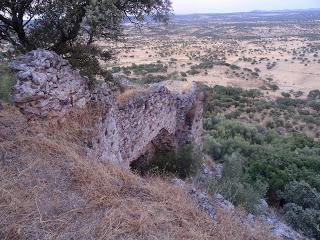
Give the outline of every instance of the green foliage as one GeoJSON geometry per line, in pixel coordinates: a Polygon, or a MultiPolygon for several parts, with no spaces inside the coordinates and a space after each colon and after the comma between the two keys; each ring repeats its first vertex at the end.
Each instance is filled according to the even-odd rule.
{"type": "Polygon", "coordinates": [[[279,90],[279,86],[278,86],[275,84],[270,84],[269,86],[271,90],[275,91],[279,90]]]}
{"type": "Polygon", "coordinates": [[[313,100],[320,99],[320,90],[313,90],[311,91],[310,91],[308,95],[308,99],[313,100]]]}
{"type": "Polygon", "coordinates": [[[230,68],[233,70],[237,70],[242,69],[238,66],[233,64],[229,66],[231,67],[230,68]]]}
{"type": "Polygon", "coordinates": [[[223,162],[228,166],[231,154],[237,153],[242,162],[242,166],[243,170],[239,182],[245,185],[253,185],[258,182],[266,185],[268,189],[268,196],[272,198],[279,190],[283,190],[288,183],[295,180],[304,180],[318,191],[320,191],[319,182],[314,176],[319,176],[320,166],[320,148],[319,144],[302,134],[292,134],[285,137],[281,137],[271,130],[267,130],[261,127],[242,123],[238,121],[212,118],[207,118],[205,122],[206,135],[205,138],[205,151],[218,161],[223,162]]]}
{"type": "Polygon", "coordinates": [[[76,49],[72,48],[68,48],[64,50],[65,54],[64,53],[65,58],[69,60],[70,64],[77,69],[79,69],[82,76],[84,76],[88,77],[88,84],[90,88],[93,88],[96,82],[96,75],[104,75],[105,73],[100,66],[99,62],[96,56],[100,54],[99,50],[94,47],[89,46],[85,45],[80,45],[76,49]]]}
{"type": "Polygon", "coordinates": [[[137,75],[145,75],[149,73],[163,73],[167,72],[168,66],[161,63],[155,63],[157,64],[151,63],[153,64],[144,64],[136,65],[138,64],[133,64],[129,67],[123,67],[122,70],[125,71],[129,71],[133,72],[137,75]]]}
{"type": "Polygon", "coordinates": [[[304,181],[296,182],[298,181],[293,181],[286,185],[284,190],[283,191],[279,193],[279,197],[283,198],[284,199],[286,203],[293,203],[300,206],[304,208],[309,208],[320,209],[320,194],[313,188],[307,183],[304,181]]]}
{"type": "Polygon", "coordinates": [[[293,181],[288,184],[283,191],[278,194],[279,196],[286,204],[283,209],[285,219],[289,223],[297,230],[302,231],[306,236],[318,239],[320,236],[320,196],[319,192],[304,181],[296,182],[298,181],[293,181]]]}
{"type": "Polygon", "coordinates": [[[320,211],[315,209],[304,209],[300,206],[293,203],[292,203],[285,205],[283,210],[284,212],[284,216],[287,222],[297,230],[301,231],[308,237],[318,239],[320,238],[320,211]]]}
{"type": "Polygon", "coordinates": [[[155,158],[152,162],[149,168],[151,172],[156,172],[161,174],[166,173],[164,174],[170,173],[176,175],[180,178],[184,179],[188,177],[196,174],[200,166],[201,160],[201,155],[196,151],[192,145],[188,145],[179,150],[177,153],[165,151],[161,152],[161,151],[157,152],[155,158]]]}
{"type": "Polygon", "coordinates": [[[97,76],[110,80],[110,74],[102,70],[99,64],[99,59],[106,60],[110,59],[111,55],[109,52],[96,51],[99,49],[93,47],[93,43],[98,40],[105,39],[111,39],[116,40],[121,34],[123,20],[130,19],[138,24],[142,23],[146,17],[154,19],[156,21],[168,21],[171,10],[171,2],[168,0],[159,0],[155,1],[151,0],[124,1],[114,0],[57,0],[53,1],[49,0],[38,1],[34,0],[22,1],[11,1],[5,0],[0,2],[0,44],[5,43],[10,43],[12,47],[22,52],[28,51],[39,48],[52,50],[68,58],[71,64],[75,67],[80,69],[81,73],[89,78],[88,86],[93,87],[97,76]]]}
{"type": "Polygon", "coordinates": [[[190,75],[196,75],[202,73],[200,71],[194,68],[193,68],[190,70],[186,72],[190,75]]]}
{"type": "Polygon", "coordinates": [[[277,105],[281,108],[285,109],[291,106],[294,107],[300,107],[306,104],[306,101],[301,99],[282,98],[278,98],[276,101],[277,105]]]}
{"type": "Polygon", "coordinates": [[[167,0],[147,0],[127,1],[123,2],[116,0],[68,0],[70,1],[60,0],[52,1],[48,0],[38,1],[34,0],[26,1],[13,1],[3,0],[0,5],[0,39],[10,43],[15,47],[26,50],[41,48],[52,49],[59,52],[66,47],[75,47],[79,44],[90,44],[98,39],[117,38],[121,32],[121,24],[124,18],[127,19],[129,15],[131,20],[140,23],[147,17],[150,17],[157,21],[168,21],[171,10],[171,2],[167,0]]]}
{"type": "Polygon", "coordinates": [[[211,193],[219,193],[223,195],[226,199],[232,202],[237,205],[244,207],[250,212],[254,212],[256,211],[255,207],[259,200],[265,196],[266,192],[266,185],[260,182],[250,183],[243,181],[244,171],[244,163],[241,154],[235,152],[230,155],[224,156],[224,170],[222,179],[216,182],[214,181],[210,183],[209,189],[211,193]]]}
{"type": "Polygon", "coordinates": [[[204,128],[205,126],[204,149],[214,160],[224,164],[224,172],[221,180],[210,182],[209,187],[212,193],[220,193],[235,204],[243,206],[254,213],[257,201],[262,198],[266,198],[276,206],[283,205],[284,217],[296,229],[302,231],[309,237],[319,238],[320,220],[319,216],[320,194],[320,143],[300,132],[299,120],[310,124],[311,130],[320,125],[320,117],[318,107],[317,91],[312,92],[306,100],[289,98],[288,96],[267,102],[261,98],[262,94],[258,92],[251,92],[238,88],[217,86],[213,88],[203,87],[206,95],[204,128]],[[290,129],[295,129],[295,131],[281,136],[275,131],[279,127],[290,129]],[[246,123],[239,117],[240,113],[251,116],[246,123]],[[266,116],[271,117],[261,126],[261,119],[266,116]],[[260,119],[256,120],[254,115],[258,112],[262,114],[260,119]]]}
{"type": "Polygon", "coordinates": [[[320,112],[320,101],[311,101],[310,103],[309,101],[309,106],[316,111],[320,112]]]}
{"type": "Polygon", "coordinates": [[[182,81],[186,80],[185,79],[181,77],[178,73],[174,72],[166,75],[156,75],[148,74],[139,78],[140,77],[132,77],[127,79],[131,81],[132,82],[138,84],[150,84],[157,83],[168,80],[182,81]]]}
{"type": "MultiPolygon", "coordinates": [[[[291,98],[286,95],[274,101],[268,101],[264,100],[261,91],[254,89],[250,90],[246,90],[239,88],[216,86],[211,88],[204,86],[202,87],[206,94],[205,111],[205,116],[223,116],[230,120],[237,119],[251,123],[261,124],[265,127],[271,129],[280,130],[282,134],[299,131],[299,132],[310,133],[310,127],[315,128],[320,128],[320,102],[317,98],[316,100],[304,99],[291,98]]],[[[312,135],[316,136],[316,132],[312,132],[312,135]]]]}
{"type": "Polygon", "coordinates": [[[14,85],[16,81],[14,74],[11,72],[6,62],[1,62],[0,60],[0,100],[7,102],[11,101],[10,100],[10,96],[11,90],[14,85]]]}

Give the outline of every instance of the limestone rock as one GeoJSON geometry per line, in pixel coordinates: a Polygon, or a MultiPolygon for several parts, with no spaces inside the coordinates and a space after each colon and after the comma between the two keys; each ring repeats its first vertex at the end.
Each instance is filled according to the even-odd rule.
{"type": "Polygon", "coordinates": [[[54,52],[39,49],[19,57],[11,63],[11,68],[17,71],[18,82],[15,86],[12,94],[15,105],[24,113],[33,118],[65,118],[71,110],[90,106],[86,103],[97,103],[101,108],[103,112],[95,126],[85,126],[94,129],[99,133],[89,140],[87,154],[92,156],[99,161],[117,163],[127,168],[135,161],[148,161],[157,149],[175,150],[188,144],[192,144],[202,150],[202,120],[203,105],[201,95],[195,83],[188,86],[179,86],[173,82],[165,82],[151,85],[142,89],[135,86],[125,87],[126,91],[118,96],[105,82],[90,92],[87,88],[86,79],[80,75],[78,71],[73,69],[69,63],[54,52]]]}
{"type": "Polygon", "coordinates": [[[213,196],[213,200],[216,205],[221,209],[224,211],[231,211],[235,209],[234,205],[223,197],[221,194],[216,194],[213,196]]]}
{"type": "MultiPolygon", "coordinates": [[[[294,230],[289,226],[280,220],[278,216],[270,209],[267,202],[263,199],[261,199],[258,203],[256,207],[258,214],[259,219],[265,224],[270,226],[274,235],[279,237],[285,240],[303,240],[307,239],[294,230]]],[[[254,218],[257,219],[257,217],[254,218]]]]}
{"type": "Polygon", "coordinates": [[[215,220],[216,213],[215,209],[214,204],[212,201],[212,200],[208,194],[204,192],[202,192],[194,188],[192,188],[191,190],[190,188],[189,194],[197,203],[199,208],[203,211],[207,213],[209,217],[213,220],[215,220]]]}
{"type": "Polygon", "coordinates": [[[10,64],[11,68],[17,72],[18,81],[13,90],[13,101],[17,107],[19,107],[22,112],[31,116],[45,118],[52,116],[63,116],[72,108],[81,108],[85,106],[89,95],[85,78],[81,77],[78,71],[74,70],[68,62],[54,52],[39,49],[19,57],[10,64]]]}
{"type": "Polygon", "coordinates": [[[101,127],[102,127],[101,133],[106,133],[101,135],[99,138],[100,145],[96,147],[100,151],[99,155],[101,161],[111,161],[114,155],[109,152],[118,153],[117,160],[127,167],[131,164],[138,164],[141,166],[147,165],[151,157],[157,149],[166,150],[173,150],[188,144],[194,144],[198,149],[202,149],[202,112],[203,106],[197,89],[193,84],[186,92],[189,94],[181,94],[174,91],[167,86],[167,81],[160,84],[154,84],[142,89],[130,89],[117,97],[117,101],[111,101],[109,112],[101,127]],[[197,112],[192,116],[186,117],[191,110],[197,112]]]}

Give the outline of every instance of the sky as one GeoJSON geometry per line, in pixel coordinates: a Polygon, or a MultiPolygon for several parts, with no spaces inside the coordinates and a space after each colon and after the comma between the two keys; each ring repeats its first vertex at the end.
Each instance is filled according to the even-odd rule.
{"type": "Polygon", "coordinates": [[[201,13],[215,13],[238,12],[243,12],[255,10],[274,10],[297,9],[320,8],[320,0],[172,0],[174,10],[176,14],[201,13]]]}

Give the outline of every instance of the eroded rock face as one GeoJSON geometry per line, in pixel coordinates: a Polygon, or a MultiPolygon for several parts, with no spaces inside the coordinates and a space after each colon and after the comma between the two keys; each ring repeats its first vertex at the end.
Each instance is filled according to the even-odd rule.
{"type": "Polygon", "coordinates": [[[14,88],[13,95],[13,101],[22,112],[34,118],[65,118],[72,109],[88,106],[90,102],[99,103],[104,110],[100,121],[93,128],[98,129],[98,135],[92,139],[92,143],[88,150],[88,154],[103,162],[109,161],[129,167],[131,163],[144,156],[152,155],[156,148],[168,148],[177,149],[191,143],[200,150],[202,146],[202,115],[203,111],[201,94],[195,84],[188,86],[178,86],[183,83],[166,82],[152,85],[142,89],[130,88],[129,93],[125,92],[120,96],[116,96],[105,83],[91,92],[87,89],[86,79],[80,76],[79,72],[73,69],[69,63],[58,55],[52,52],[43,50],[36,50],[18,58],[12,62],[11,67],[18,72],[18,82],[14,88]]]}
{"type": "Polygon", "coordinates": [[[202,101],[199,97],[199,92],[195,85],[191,86],[187,93],[179,93],[167,87],[165,83],[152,85],[130,98],[124,103],[114,103],[112,107],[101,125],[101,134],[97,148],[99,152],[98,156],[101,161],[107,161],[120,162],[127,167],[136,160],[146,161],[150,160],[150,156],[158,150],[174,150],[189,144],[196,146],[200,151],[202,148],[202,134],[203,130],[202,111],[203,113],[202,101]],[[115,161],[115,153],[118,154],[115,161]]]}
{"type": "Polygon", "coordinates": [[[46,118],[50,116],[63,116],[72,108],[77,107],[81,108],[85,106],[87,101],[89,92],[87,88],[86,79],[80,76],[79,72],[73,69],[69,63],[54,52],[42,50],[36,50],[19,57],[11,63],[11,68],[17,72],[18,81],[13,90],[13,100],[23,113],[30,115],[32,117],[39,117],[46,118]]]}

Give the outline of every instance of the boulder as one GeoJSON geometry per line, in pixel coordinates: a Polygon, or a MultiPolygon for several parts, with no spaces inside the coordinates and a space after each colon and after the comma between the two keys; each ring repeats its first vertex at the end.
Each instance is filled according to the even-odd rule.
{"type": "Polygon", "coordinates": [[[88,100],[89,96],[89,92],[87,88],[87,80],[79,74],[79,71],[73,69],[71,65],[64,59],[55,53],[53,52],[39,49],[19,57],[10,63],[10,67],[17,72],[17,76],[18,80],[13,90],[12,97],[14,103],[22,112],[32,117],[48,118],[57,116],[61,117],[67,114],[71,108],[83,108],[88,100]]]}

